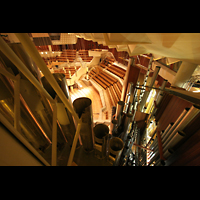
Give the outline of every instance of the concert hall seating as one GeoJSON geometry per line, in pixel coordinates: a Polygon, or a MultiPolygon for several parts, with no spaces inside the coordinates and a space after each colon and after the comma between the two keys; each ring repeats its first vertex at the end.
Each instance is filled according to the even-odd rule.
{"type": "Polygon", "coordinates": [[[95,70],[96,69],[92,69],[89,73],[89,77],[95,81],[99,85],[104,89],[109,99],[112,106],[116,106],[118,101],[120,101],[122,89],[122,86],[120,82],[115,78],[104,71],[99,67],[95,70]]]}

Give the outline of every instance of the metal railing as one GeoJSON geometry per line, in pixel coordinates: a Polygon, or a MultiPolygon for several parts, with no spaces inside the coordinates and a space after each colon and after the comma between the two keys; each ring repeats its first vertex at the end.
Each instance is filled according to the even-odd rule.
{"type": "MultiPolygon", "coordinates": [[[[72,163],[78,138],[80,133],[81,121],[70,103],[55,79],[47,67],[32,41],[30,39],[27,33],[16,33],[16,35],[25,49],[32,58],[44,75],[49,83],[58,95],[65,106],[69,111],[72,115],[77,123],[77,127],[73,142],[68,161],[67,165],[70,166],[72,163]]],[[[42,86],[39,82],[33,75],[19,58],[4,40],[0,36],[0,49],[7,58],[17,67],[36,88],[49,100],[52,105],[53,110],[52,131],[52,154],[51,165],[56,167],[57,163],[57,103],[42,86]]],[[[35,149],[27,140],[23,138],[19,131],[20,107],[20,79],[19,75],[15,76],[3,69],[1,69],[0,73],[6,76],[14,81],[14,127],[8,122],[4,116],[0,112],[0,119],[3,124],[29,149],[44,165],[50,165],[35,149]]]]}

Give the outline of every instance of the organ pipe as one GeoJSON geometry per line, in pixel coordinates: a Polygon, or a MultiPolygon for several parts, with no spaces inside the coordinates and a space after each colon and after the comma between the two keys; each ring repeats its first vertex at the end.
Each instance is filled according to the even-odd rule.
{"type": "Polygon", "coordinates": [[[180,141],[184,138],[186,134],[182,131],[177,131],[177,132],[172,138],[168,144],[167,144],[163,150],[165,152],[167,149],[172,148],[180,141]]]}
{"type": "Polygon", "coordinates": [[[170,130],[171,126],[173,126],[174,123],[170,123],[161,135],[162,142],[163,140],[163,139],[167,132],[170,130]]]}
{"type": "Polygon", "coordinates": [[[73,102],[73,106],[80,119],[81,117],[82,122],[80,132],[81,139],[83,147],[83,149],[87,152],[91,152],[94,148],[94,143],[93,124],[93,118],[92,105],[92,100],[86,97],[81,97],[83,98],[78,98],[73,102]]]}
{"type": "Polygon", "coordinates": [[[122,116],[123,112],[124,105],[125,105],[124,101],[119,101],[117,104],[116,113],[117,123],[118,127],[121,123],[122,116]]]}
{"type": "Polygon", "coordinates": [[[168,159],[169,155],[170,157],[172,153],[173,155],[174,151],[173,149],[167,149],[163,155],[164,158],[167,159],[168,159]]]}
{"type": "MultiPolygon", "coordinates": [[[[41,79],[43,85],[46,90],[51,96],[53,99],[57,99],[57,119],[65,135],[70,146],[72,145],[76,130],[73,118],[71,113],[66,109],[64,104],[63,103],[57,95],[55,91],[52,87],[47,80],[45,76],[44,75],[41,79]]],[[[55,73],[53,74],[52,74],[60,87],[68,100],[71,105],[71,100],[67,84],[65,77],[65,75],[61,73],[55,73]]],[[[78,140],[77,147],[81,144],[79,142],[78,140]]]]}
{"type": "MultiPolygon", "coordinates": [[[[194,118],[200,111],[200,106],[196,105],[192,105],[190,109],[186,108],[183,111],[173,125],[170,125],[170,123],[164,132],[162,137],[162,141],[164,141],[163,146],[163,156],[164,158],[168,158],[173,152],[173,147],[185,137],[185,133],[181,131],[194,119],[194,118]]],[[[157,166],[159,162],[158,157],[159,153],[158,148],[154,148],[154,153],[150,154],[149,155],[150,161],[149,165],[151,165],[155,160],[157,166]]]]}
{"type": "Polygon", "coordinates": [[[166,134],[165,135],[162,140],[163,146],[167,145],[165,144],[170,140],[168,140],[170,135],[171,135],[172,132],[177,126],[184,117],[186,114],[188,109],[186,108],[185,108],[177,119],[166,134]]]}
{"type": "Polygon", "coordinates": [[[122,135],[121,134],[121,139],[124,141],[126,141],[127,135],[127,133],[129,129],[130,124],[132,120],[133,116],[132,114],[127,114],[125,120],[124,125],[124,129],[122,135]]]}
{"type": "MultiPolygon", "coordinates": [[[[95,144],[100,145],[100,149],[99,158],[102,159],[106,157],[107,147],[108,137],[109,133],[109,129],[107,125],[103,124],[97,124],[93,129],[94,134],[95,144]]],[[[96,154],[98,155],[98,150],[95,149],[96,154]]]]}
{"type": "Polygon", "coordinates": [[[159,72],[161,67],[160,66],[156,66],[156,68],[154,72],[152,77],[151,82],[149,85],[150,88],[153,87],[154,84],[159,72]]]}
{"type": "Polygon", "coordinates": [[[134,97],[134,92],[133,83],[131,82],[129,82],[126,95],[124,109],[124,113],[129,113],[130,112],[130,108],[134,97]]]}
{"type": "Polygon", "coordinates": [[[112,155],[111,156],[115,158],[113,165],[116,166],[118,165],[122,151],[124,147],[124,143],[121,139],[117,137],[114,137],[110,139],[109,145],[108,156],[112,155]]]}
{"type": "Polygon", "coordinates": [[[180,131],[184,129],[189,123],[200,111],[200,107],[197,105],[193,105],[182,119],[179,123],[170,134],[170,135],[165,142],[165,144],[163,144],[163,146],[167,144],[172,138],[178,130],[180,131]]]}
{"type": "Polygon", "coordinates": [[[159,71],[161,67],[160,66],[156,66],[156,68],[151,79],[151,82],[148,87],[151,89],[146,91],[145,90],[144,94],[143,98],[142,98],[140,106],[140,110],[143,111],[146,101],[149,95],[150,91],[153,86],[158,75],[159,71]]]}

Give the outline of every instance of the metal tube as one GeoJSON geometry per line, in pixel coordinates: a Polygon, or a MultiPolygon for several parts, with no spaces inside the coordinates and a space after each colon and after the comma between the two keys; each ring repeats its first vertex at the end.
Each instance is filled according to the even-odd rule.
{"type": "Polygon", "coordinates": [[[163,91],[168,81],[167,79],[164,79],[160,89],[161,91],[162,94],[163,92],[163,91]]]}
{"type": "Polygon", "coordinates": [[[77,98],[73,103],[74,108],[79,117],[82,121],[81,129],[80,133],[81,139],[83,146],[84,150],[88,152],[92,151],[94,147],[94,142],[93,125],[93,118],[92,105],[92,100],[86,97],[81,97],[83,98],[77,98]]]}
{"type": "Polygon", "coordinates": [[[21,132],[20,129],[20,76],[19,73],[16,77],[16,80],[14,82],[14,127],[17,131],[21,132]]]}
{"type": "Polygon", "coordinates": [[[117,125],[119,126],[121,124],[121,120],[124,106],[124,103],[125,105],[124,101],[118,101],[116,111],[117,125]]]}
{"type": "Polygon", "coordinates": [[[164,158],[167,159],[168,159],[168,158],[172,153],[173,155],[174,150],[172,149],[167,149],[163,155],[164,158]]]}
{"type": "Polygon", "coordinates": [[[161,67],[160,66],[156,66],[156,68],[154,72],[152,77],[151,82],[148,87],[153,87],[154,84],[159,72],[161,67]]]}
{"type": "Polygon", "coordinates": [[[180,141],[184,138],[186,134],[182,131],[177,131],[177,132],[168,143],[163,149],[163,151],[164,153],[167,149],[172,148],[180,141]]]}
{"type": "Polygon", "coordinates": [[[107,155],[111,154],[114,158],[115,156],[115,160],[113,165],[116,166],[117,166],[120,159],[121,154],[124,147],[124,143],[121,139],[117,137],[114,137],[110,140],[109,145],[109,154],[107,155]]]}
{"type": "MultiPolygon", "coordinates": [[[[44,75],[41,79],[43,85],[46,90],[50,94],[53,99],[57,99],[57,118],[65,134],[64,137],[66,136],[68,142],[71,147],[73,140],[76,130],[74,121],[72,115],[69,111],[69,110],[65,108],[65,106],[57,95],[55,91],[51,86],[47,80],[45,76],[44,75]]],[[[65,77],[65,75],[61,73],[55,73],[53,75],[55,79],[64,93],[70,104],[71,104],[71,100],[68,88],[65,77]]],[[[81,145],[78,142],[77,146],[81,145]]]]}
{"type": "Polygon", "coordinates": [[[27,33],[16,33],[15,34],[18,38],[28,53],[33,59],[37,65],[41,70],[44,75],[49,82],[50,84],[56,92],[59,97],[65,105],[67,109],[71,112],[77,122],[79,121],[79,119],[76,113],[72,107],[61,89],[53,76],[47,67],[44,61],[40,55],[38,51],[33,43],[30,39],[27,33]]]}
{"type": "Polygon", "coordinates": [[[52,166],[56,166],[57,164],[57,106],[55,101],[55,104],[51,105],[53,106],[53,113],[52,128],[52,157],[51,164],[52,166]]]}
{"type": "Polygon", "coordinates": [[[163,144],[163,139],[166,133],[170,130],[171,126],[173,126],[174,123],[170,123],[166,128],[162,134],[161,136],[162,142],[163,144]]]}
{"type": "Polygon", "coordinates": [[[19,58],[7,44],[0,36],[0,49],[9,59],[20,71],[24,74],[37,89],[52,103],[54,103],[54,101],[48,93],[42,86],[29,70],[27,68],[24,64],[19,58]]]}
{"type": "Polygon", "coordinates": [[[15,94],[15,90],[13,82],[11,81],[6,77],[2,77],[3,85],[1,81],[1,88],[4,84],[3,88],[7,88],[7,92],[11,94],[11,96],[4,97],[3,99],[0,103],[0,108],[1,112],[7,119],[10,123],[14,125],[14,123],[13,123],[15,120],[19,122],[20,126],[21,133],[39,152],[42,149],[43,152],[51,143],[51,142],[49,138],[46,134],[43,129],[40,125],[32,112],[29,107],[26,103],[21,94],[16,98],[20,98],[20,107],[18,106],[17,105],[14,98],[15,94]],[[20,112],[20,118],[14,115],[16,115],[16,110],[18,110],[17,112],[20,112]]]}
{"type": "Polygon", "coordinates": [[[179,124],[186,114],[188,109],[185,108],[183,111],[174,123],[173,125],[166,134],[163,138],[162,140],[163,144],[163,148],[169,140],[168,140],[172,132],[177,126],[179,124]]]}
{"type": "Polygon", "coordinates": [[[121,136],[121,139],[125,142],[127,137],[127,133],[129,132],[127,132],[129,128],[129,126],[133,117],[133,115],[131,114],[127,114],[125,120],[124,124],[124,128],[123,132],[121,136]]]}
{"type": "Polygon", "coordinates": [[[145,105],[147,99],[149,95],[150,91],[146,91],[142,94],[144,94],[141,101],[140,106],[140,111],[143,112],[143,109],[145,105]]]}
{"type": "Polygon", "coordinates": [[[129,113],[130,111],[131,105],[133,101],[134,95],[134,90],[133,85],[135,85],[131,82],[129,82],[128,86],[125,100],[124,113],[129,113]]]}
{"type": "Polygon", "coordinates": [[[148,69],[149,71],[152,65],[153,59],[153,55],[150,59],[148,66],[148,69]]]}
{"type": "MultiPolygon", "coordinates": [[[[161,67],[160,66],[156,66],[156,68],[154,72],[152,77],[151,82],[148,87],[148,88],[152,88],[158,75],[159,71],[161,67]]],[[[147,100],[151,89],[149,90],[144,92],[144,95],[141,102],[141,106],[140,109],[142,113],[143,111],[143,109],[145,105],[146,101],[147,100]]]]}
{"type": "Polygon", "coordinates": [[[114,134],[114,137],[117,133],[117,129],[116,131],[117,125],[117,120],[113,119],[112,119],[110,127],[110,129],[112,133],[113,136],[114,134]]]}
{"type": "MultiPolygon", "coordinates": [[[[106,157],[107,140],[108,139],[109,129],[107,125],[103,124],[98,124],[93,128],[95,143],[101,146],[101,152],[99,156],[100,156],[100,159],[102,159],[106,157]]],[[[96,149],[95,151],[97,151],[96,149]]]]}
{"type": "MultiPolygon", "coordinates": [[[[192,106],[191,106],[190,110],[189,110],[179,123],[171,133],[170,135],[165,142],[165,145],[169,142],[178,130],[181,131],[186,127],[189,123],[200,111],[200,106],[198,105],[194,105],[192,106]]],[[[164,143],[163,146],[164,148],[164,143]]]]}

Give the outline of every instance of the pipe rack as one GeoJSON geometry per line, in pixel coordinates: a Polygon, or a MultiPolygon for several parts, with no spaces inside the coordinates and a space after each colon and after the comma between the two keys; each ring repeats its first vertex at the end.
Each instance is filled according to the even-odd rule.
{"type": "Polygon", "coordinates": [[[200,106],[196,105],[192,105],[190,109],[185,108],[174,123],[170,123],[163,132],[161,136],[159,131],[157,131],[157,137],[158,141],[156,143],[155,139],[151,145],[150,148],[152,148],[154,152],[149,154],[150,161],[149,165],[150,165],[155,161],[156,161],[155,165],[162,165],[164,164],[159,161],[163,161],[167,159],[173,153],[173,149],[176,144],[182,140],[185,137],[185,133],[183,131],[186,126],[191,122],[200,111],[200,106]],[[160,153],[160,157],[158,156],[160,153]]]}

